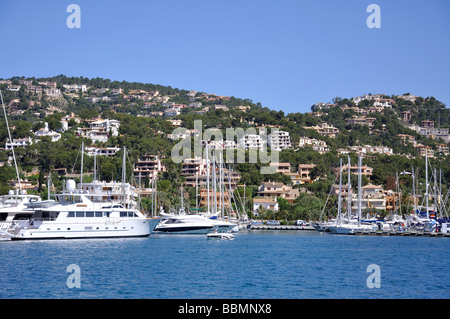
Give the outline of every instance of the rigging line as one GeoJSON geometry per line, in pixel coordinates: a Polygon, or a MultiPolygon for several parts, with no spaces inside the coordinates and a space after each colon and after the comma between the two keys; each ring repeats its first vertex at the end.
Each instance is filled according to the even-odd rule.
{"type": "MultiPolygon", "coordinates": [[[[330,192],[329,193],[325,204],[320,215],[319,219],[320,221],[322,217],[324,212],[329,199],[332,193],[333,188],[331,185],[330,190],[330,192]]],[[[337,180],[338,176],[336,176],[334,181],[333,184],[335,184],[337,180]]]]}
{"type": "Polygon", "coordinates": [[[134,174],[134,168],[133,163],[128,155],[129,151],[128,151],[126,155],[126,159],[127,159],[129,164],[131,168],[131,172],[130,185],[134,186],[136,187],[138,183],[138,176],[137,178],[134,174]]]}
{"type": "Polygon", "coordinates": [[[4,113],[6,123],[9,137],[9,139],[11,143],[11,148],[14,162],[17,178],[19,186],[19,190],[21,193],[22,189],[22,186],[21,186],[19,174],[17,164],[15,155],[13,142],[10,131],[9,125],[8,123],[6,111],[4,103],[3,96],[0,89],[0,95],[4,113]]]}
{"type": "Polygon", "coordinates": [[[74,168],[76,164],[78,157],[82,147],[80,145],[79,152],[78,150],[76,158],[72,167],[71,174],[74,174],[74,168]]]}

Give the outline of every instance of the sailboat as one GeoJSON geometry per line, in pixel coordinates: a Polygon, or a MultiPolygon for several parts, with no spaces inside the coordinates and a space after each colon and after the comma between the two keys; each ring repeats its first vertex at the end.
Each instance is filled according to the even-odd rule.
{"type": "MultiPolygon", "coordinates": [[[[365,224],[361,223],[362,186],[361,183],[361,155],[358,158],[358,215],[356,221],[349,218],[347,221],[343,221],[341,215],[341,203],[342,179],[340,176],[340,181],[338,205],[338,218],[335,225],[328,226],[328,230],[332,233],[339,234],[353,234],[357,232],[368,231],[375,231],[378,229],[378,225],[369,224],[365,224]]],[[[342,165],[340,167],[340,175],[342,175],[342,165]]],[[[342,159],[340,163],[342,164],[342,159]]]]}
{"type": "Polygon", "coordinates": [[[164,219],[156,226],[155,231],[156,233],[175,234],[206,234],[214,232],[223,233],[230,232],[236,225],[219,219],[212,219],[200,214],[192,214],[186,213],[183,197],[183,189],[181,186],[181,206],[177,214],[170,214],[160,211],[160,214],[164,219]]]}

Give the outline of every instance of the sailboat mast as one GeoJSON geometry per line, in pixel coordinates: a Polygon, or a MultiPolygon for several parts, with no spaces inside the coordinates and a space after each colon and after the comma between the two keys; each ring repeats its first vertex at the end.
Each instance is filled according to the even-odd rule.
{"type": "Polygon", "coordinates": [[[361,175],[361,156],[358,156],[358,226],[360,225],[361,217],[361,204],[362,198],[361,200],[362,194],[361,175]]]}
{"type": "Polygon", "coordinates": [[[243,214],[246,215],[246,185],[244,181],[244,194],[243,198],[244,196],[243,207],[243,214]]]}
{"type": "Polygon", "coordinates": [[[139,186],[138,195],[138,210],[140,210],[141,206],[141,195],[140,197],[141,193],[141,171],[139,171],[139,177],[138,182],[139,186]]]}
{"type": "Polygon", "coordinates": [[[48,196],[48,200],[50,200],[51,192],[51,176],[49,171],[49,173],[47,183],[48,196]]]}
{"type": "Polygon", "coordinates": [[[210,206],[210,168],[209,157],[209,153],[208,146],[206,146],[206,157],[207,181],[207,213],[209,214],[211,213],[210,206]]]}
{"type": "Polygon", "coordinates": [[[349,223],[351,219],[352,208],[351,201],[352,203],[351,196],[351,177],[350,166],[351,162],[350,160],[350,156],[348,156],[348,182],[347,191],[348,195],[347,198],[347,205],[348,219],[349,223]]]}
{"type": "Polygon", "coordinates": [[[412,168],[412,174],[413,184],[412,182],[413,186],[413,201],[414,213],[415,215],[417,211],[416,198],[415,181],[415,175],[414,168],[412,168]]]}
{"type": "Polygon", "coordinates": [[[126,173],[125,175],[126,167],[125,163],[126,153],[126,147],[124,146],[123,158],[122,169],[122,187],[123,203],[124,207],[127,207],[125,193],[125,179],[126,173]]]}
{"type": "Polygon", "coordinates": [[[213,185],[212,185],[214,197],[212,198],[213,200],[213,214],[216,214],[217,212],[217,181],[216,172],[216,168],[215,163],[216,165],[215,155],[215,151],[213,154],[213,161],[212,166],[213,170],[212,175],[213,181],[213,185]]]}
{"type": "Polygon", "coordinates": [[[439,208],[437,205],[437,174],[437,170],[438,169],[434,168],[434,210],[436,218],[437,218],[438,214],[439,208]]]}
{"type": "Polygon", "coordinates": [[[81,156],[81,167],[80,184],[80,191],[82,191],[83,187],[83,174],[84,158],[84,141],[82,141],[81,156]]]}
{"type": "Polygon", "coordinates": [[[231,174],[232,170],[231,169],[231,165],[229,165],[228,173],[229,189],[229,208],[230,216],[229,216],[231,219],[232,203],[232,195],[231,178],[231,174]]]}
{"type": "Polygon", "coordinates": [[[181,199],[181,211],[184,211],[184,199],[183,188],[183,184],[181,184],[181,193],[180,191],[181,199]]]}
{"type": "MultiPolygon", "coordinates": [[[[94,194],[96,194],[96,165],[97,159],[96,161],[97,151],[95,151],[94,154],[94,165],[93,182],[94,194]]],[[[98,200],[97,197],[94,197],[94,201],[97,201],[98,200]]]]}
{"type": "Polygon", "coordinates": [[[196,196],[195,194],[196,202],[196,209],[198,209],[198,177],[199,171],[198,171],[200,167],[200,165],[197,169],[196,176],[196,196]]]}
{"type": "Polygon", "coordinates": [[[221,157],[219,157],[219,164],[218,162],[219,172],[219,205],[221,217],[223,218],[223,209],[222,192],[222,180],[221,157]]]}
{"type": "Polygon", "coordinates": [[[225,191],[224,173],[224,169],[223,156],[221,152],[220,157],[221,161],[220,166],[221,184],[221,200],[222,204],[221,208],[222,214],[222,218],[226,217],[225,216],[225,195],[224,197],[225,191]]]}
{"type": "Polygon", "coordinates": [[[341,209],[342,191],[342,158],[340,158],[340,162],[339,177],[339,186],[338,203],[338,213],[337,220],[338,224],[340,223],[341,219],[341,209]]]}
{"type": "Polygon", "coordinates": [[[425,193],[426,201],[426,218],[429,219],[429,209],[428,186],[428,150],[426,153],[426,168],[425,172],[426,178],[426,189],[425,193]]]}

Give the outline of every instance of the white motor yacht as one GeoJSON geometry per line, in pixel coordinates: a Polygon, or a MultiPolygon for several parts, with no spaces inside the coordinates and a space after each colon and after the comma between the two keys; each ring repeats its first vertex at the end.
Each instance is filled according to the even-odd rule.
{"type": "Polygon", "coordinates": [[[23,219],[13,220],[6,229],[0,230],[0,235],[5,239],[17,240],[48,239],[91,238],[144,237],[149,236],[161,219],[159,218],[147,218],[140,211],[133,209],[127,209],[119,204],[95,203],[86,198],[83,194],[69,193],[57,194],[58,201],[48,201],[38,202],[28,205],[28,210],[33,214],[27,219],[23,219]]]}
{"type": "Polygon", "coordinates": [[[165,218],[155,227],[155,232],[161,233],[182,234],[205,234],[214,232],[216,228],[218,232],[229,232],[235,229],[237,225],[229,222],[217,219],[213,219],[197,214],[187,214],[183,213],[179,214],[166,214],[159,212],[165,218]]]}

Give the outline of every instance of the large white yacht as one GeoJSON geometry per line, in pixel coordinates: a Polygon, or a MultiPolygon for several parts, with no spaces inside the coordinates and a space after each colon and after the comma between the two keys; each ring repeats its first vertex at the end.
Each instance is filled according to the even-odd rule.
{"type": "Polygon", "coordinates": [[[160,233],[183,234],[207,234],[215,231],[220,232],[231,232],[238,228],[236,224],[218,219],[213,219],[197,214],[186,214],[183,209],[179,214],[167,214],[161,211],[160,214],[164,219],[155,227],[155,232],[160,233]]]}
{"type": "Polygon", "coordinates": [[[130,237],[148,237],[161,219],[157,218],[148,218],[138,210],[124,208],[121,204],[93,203],[85,195],[75,192],[74,183],[69,185],[67,192],[56,195],[58,201],[36,201],[27,205],[28,209],[32,214],[29,218],[13,220],[6,229],[0,230],[0,235],[5,239],[17,240],[48,239],[91,238],[130,237]]]}

